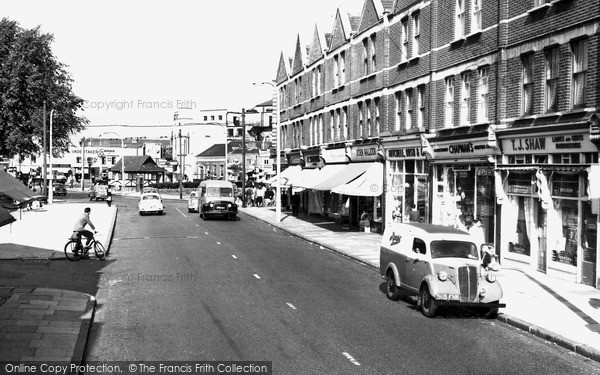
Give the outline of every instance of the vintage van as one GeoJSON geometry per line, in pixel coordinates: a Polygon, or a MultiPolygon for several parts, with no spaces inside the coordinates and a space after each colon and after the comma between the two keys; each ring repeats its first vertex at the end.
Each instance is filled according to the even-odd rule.
{"type": "Polygon", "coordinates": [[[227,218],[232,220],[236,220],[236,216],[238,212],[238,208],[235,202],[234,188],[234,184],[230,182],[221,180],[205,180],[200,183],[197,194],[198,198],[198,207],[199,215],[205,220],[210,217],[218,216],[227,218]]]}
{"type": "Polygon", "coordinates": [[[419,223],[401,224],[394,223],[385,229],[380,249],[380,273],[386,282],[386,296],[392,300],[399,300],[402,292],[418,295],[417,305],[425,316],[434,318],[438,306],[457,306],[473,308],[483,313],[485,317],[492,318],[497,315],[499,307],[506,307],[500,301],[503,295],[502,289],[493,271],[484,268],[479,250],[470,234],[461,230],[445,226],[419,223]]]}

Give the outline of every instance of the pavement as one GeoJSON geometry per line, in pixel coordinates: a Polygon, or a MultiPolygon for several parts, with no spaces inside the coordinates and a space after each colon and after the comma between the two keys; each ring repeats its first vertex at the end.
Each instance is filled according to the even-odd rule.
{"type": "MultiPolygon", "coordinates": [[[[65,361],[81,364],[90,328],[94,321],[95,296],[74,291],[14,285],[0,285],[0,358],[4,361],[65,361]]],[[[594,360],[600,362],[600,290],[584,285],[564,281],[530,270],[503,268],[496,275],[502,286],[506,307],[501,309],[497,319],[594,360]]],[[[63,247],[71,231],[74,218],[89,204],[56,202],[37,210],[12,213],[18,221],[0,228],[0,260],[13,259],[30,259],[57,260],[64,259],[63,247]]],[[[277,223],[274,207],[246,207],[239,211],[325,249],[335,252],[373,269],[376,276],[379,272],[379,252],[380,234],[355,231],[329,220],[313,215],[292,216],[289,212],[282,212],[282,222],[277,223]]],[[[109,249],[117,214],[117,205],[92,204],[91,218],[99,231],[98,239],[109,249]]],[[[163,199],[180,199],[178,195],[163,195],[163,199]]]]}

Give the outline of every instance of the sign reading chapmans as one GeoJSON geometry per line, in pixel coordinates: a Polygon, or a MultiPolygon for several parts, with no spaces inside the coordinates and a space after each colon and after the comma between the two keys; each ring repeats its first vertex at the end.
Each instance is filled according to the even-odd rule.
{"type": "Polygon", "coordinates": [[[502,145],[504,153],[509,154],[555,153],[586,152],[597,152],[597,147],[589,140],[589,134],[564,134],[566,135],[534,136],[504,139],[502,141],[502,145]]]}

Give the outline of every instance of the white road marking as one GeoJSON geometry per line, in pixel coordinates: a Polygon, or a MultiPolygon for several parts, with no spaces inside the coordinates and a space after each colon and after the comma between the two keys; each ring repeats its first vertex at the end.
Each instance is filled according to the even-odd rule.
{"type": "Polygon", "coordinates": [[[186,238],[191,239],[197,239],[200,237],[196,236],[189,236],[186,238]]]}
{"type": "Polygon", "coordinates": [[[217,241],[216,243],[220,245],[221,245],[221,243],[217,241]]]}
{"type": "Polygon", "coordinates": [[[205,232],[206,235],[208,235],[208,232],[205,232]]]}
{"type": "Polygon", "coordinates": [[[253,274],[254,277],[258,279],[261,279],[259,275],[257,274],[253,274]]]}
{"type": "Polygon", "coordinates": [[[183,217],[187,218],[187,215],[186,215],[176,207],[175,208],[183,217]]]}
{"type": "Polygon", "coordinates": [[[232,255],[232,258],[237,259],[237,256],[236,255],[232,255]]]}
{"type": "Polygon", "coordinates": [[[289,303],[286,303],[290,308],[296,310],[296,308],[293,304],[289,303]]]}
{"type": "Polygon", "coordinates": [[[350,362],[358,366],[360,366],[360,363],[353,358],[349,353],[345,352],[342,353],[342,354],[349,359],[350,362]]]}

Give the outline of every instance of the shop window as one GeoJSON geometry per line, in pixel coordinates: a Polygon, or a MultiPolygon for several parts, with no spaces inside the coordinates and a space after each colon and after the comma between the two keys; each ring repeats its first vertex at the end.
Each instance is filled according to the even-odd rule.
{"type": "Polygon", "coordinates": [[[548,162],[548,155],[535,155],[533,156],[534,160],[534,163],[539,164],[547,164],[548,162]]]}
{"type": "Polygon", "coordinates": [[[578,204],[577,200],[554,199],[553,209],[549,209],[548,228],[548,239],[553,261],[577,266],[578,230],[578,204]]]}
{"type": "Polygon", "coordinates": [[[511,196],[508,203],[508,207],[503,208],[503,224],[506,223],[510,225],[508,230],[505,234],[508,238],[508,248],[509,252],[530,256],[530,241],[528,233],[530,222],[528,219],[532,214],[531,199],[527,197],[511,196]]]}
{"type": "Polygon", "coordinates": [[[528,164],[532,163],[532,155],[510,155],[508,158],[509,164],[528,164]]]}
{"type": "Polygon", "coordinates": [[[552,196],[572,197],[576,197],[575,198],[579,196],[579,175],[575,174],[573,175],[567,174],[555,173],[552,178],[552,196]]]}
{"type": "Polygon", "coordinates": [[[528,195],[532,193],[532,174],[529,172],[523,174],[519,173],[511,172],[508,178],[508,193],[519,194],[526,194],[528,195]]]}
{"type": "Polygon", "coordinates": [[[597,215],[592,213],[591,203],[588,201],[584,201],[582,205],[583,211],[582,241],[583,255],[583,262],[589,262],[595,264],[596,262],[596,250],[597,244],[596,240],[597,234],[597,215]]]}

